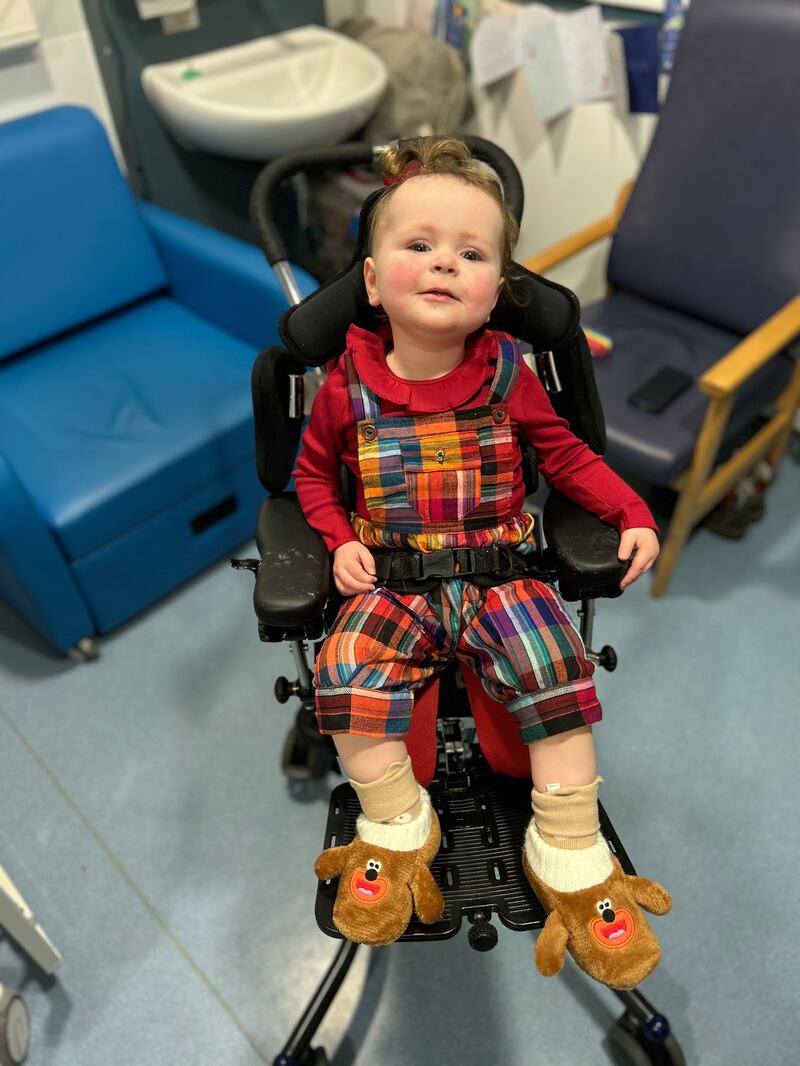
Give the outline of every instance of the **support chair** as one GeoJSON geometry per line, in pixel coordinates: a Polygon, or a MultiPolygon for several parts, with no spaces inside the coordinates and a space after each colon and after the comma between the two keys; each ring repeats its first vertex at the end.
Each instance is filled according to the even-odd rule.
{"type": "MultiPolygon", "coordinates": [[[[249,380],[253,360],[265,339],[277,339],[276,319],[284,304],[280,288],[256,248],[131,196],[99,120],[83,107],[58,107],[0,124],[0,596],[55,648],[82,659],[96,655],[96,637],[120,625],[251,536],[262,493],[253,468],[252,412],[249,380]]],[[[309,292],[315,283],[299,274],[299,283],[309,292]]]]}
{"type": "Polygon", "coordinates": [[[617,471],[678,493],[652,584],[653,596],[664,595],[689,533],[763,457],[775,468],[785,452],[800,400],[799,334],[800,326],[800,139],[797,135],[797,57],[800,52],[800,7],[795,0],[694,0],[687,14],[667,97],[651,145],[635,184],[626,185],[610,215],[524,262],[531,271],[542,274],[598,240],[613,237],[607,271],[610,290],[605,299],[583,308],[582,323],[611,337],[614,350],[595,363],[595,376],[606,419],[608,463],[617,471]],[[664,366],[687,372],[695,384],[657,414],[646,413],[629,404],[628,397],[664,366]]]}
{"type": "MultiPolygon", "coordinates": [[[[284,347],[267,349],[255,362],[253,384],[259,475],[269,495],[262,504],[257,529],[258,560],[232,560],[233,566],[255,572],[254,605],[262,641],[291,641],[297,672],[296,680],[277,679],[277,700],[299,699],[297,718],[283,751],[283,771],[294,780],[321,778],[337,766],[332,742],[316,729],[309,645],[316,649],[339,605],[331,589],[329,558],[321,537],[306,524],[289,482],[303,420],[302,390],[305,367],[321,367],[342,353],[348,324],[376,325],[363,287],[363,244],[359,241],[352,266],[285,314],[280,321],[284,347]]],[[[416,695],[412,731],[406,739],[417,779],[428,786],[442,825],[443,846],[431,869],[447,901],[444,917],[431,927],[413,920],[400,942],[454,937],[466,916],[469,942],[476,950],[490,950],[498,940],[492,913],[511,929],[530,930],[542,927],[546,916],[521,872],[520,853],[530,813],[530,767],[528,753],[505,709],[489,698],[475,677],[450,669],[416,695]]],[[[580,436],[601,452],[605,436],[586,341],[579,327],[579,310],[574,294],[519,267],[516,285],[523,306],[500,302],[490,324],[528,341],[557,408],[580,436]]],[[[595,598],[617,596],[626,565],[617,559],[618,532],[556,493],[544,505],[543,525],[548,546],[537,558],[542,578],[558,582],[564,598],[581,602],[582,633],[589,648],[595,598]]],[[[251,213],[269,258],[284,283],[290,303],[296,303],[283,249],[269,217],[270,195],[277,182],[295,172],[372,162],[373,150],[367,145],[349,145],[276,161],[261,173],[252,194],[251,213]]],[[[681,1052],[665,1018],[635,990],[617,993],[627,1008],[609,1036],[629,1062],[683,1063],[681,1052]]],[[[310,1047],[313,1035],[345,976],[358,945],[345,942],[275,1063],[285,1065],[328,1062],[323,1049],[310,1047]]],[[[323,846],[348,843],[354,837],[359,805],[350,784],[340,784],[332,793],[323,846]]],[[[502,178],[510,208],[521,216],[522,186],[514,165],[498,148],[477,138],[465,138],[476,156],[490,163],[502,178]]],[[[315,913],[320,928],[331,937],[342,938],[332,921],[335,884],[319,884],[315,913]]],[[[627,873],[633,868],[605,812],[601,810],[602,830],[627,873]]],[[[617,664],[613,649],[605,648],[593,656],[610,670],[617,664]]],[[[362,210],[360,234],[375,200],[370,197],[362,210]]],[[[529,489],[535,481],[535,457],[528,455],[529,489]]]]}

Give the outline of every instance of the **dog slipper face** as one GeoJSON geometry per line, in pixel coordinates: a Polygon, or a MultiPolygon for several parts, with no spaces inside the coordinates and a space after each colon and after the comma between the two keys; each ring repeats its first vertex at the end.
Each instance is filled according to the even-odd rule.
{"type": "Polygon", "coordinates": [[[611,875],[602,883],[587,889],[571,892],[557,892],[538,879],[523,856],[524,872],[549,916],[537,942],[536,963],[541,972],[549,977],[560,970],[566,949],[587,974],[612,988],[631,989],[640,983],[654,970],[660,959],[659,943],[638,904],[634,894],[640,897],[644,885],[651,886],[654,894],[663,902],[662,914],[669,908],[669,896],[663,888],[641,878],[628,877],[622,870],[616,857],[612,857],[613,869],[611,875]]]}
{"type": "MultiPolygon", "coordinates": [[[[412,851],[395,851],[369,843],[357,837],[347,847],[334,849],[340,880],[333,912],[334,924],[344,936],[355,942],[379,945],[392,943],[405,931],[415,910],[422,921],[431,924],[439,919],[444,909],[444,900],[428,869],[439,847],[441,836],[438,820],[434,812],[430,834],[422,847],[412,851]]],[[[318,875],[336,876],[331,870],[330,851],[322,854],[315,865],[318,875]]]]}

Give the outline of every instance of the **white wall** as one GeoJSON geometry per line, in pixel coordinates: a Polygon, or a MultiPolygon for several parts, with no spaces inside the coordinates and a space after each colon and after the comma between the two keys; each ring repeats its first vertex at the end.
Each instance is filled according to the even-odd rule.
{"type": "MultiPolygon", "coordinates": [[[[611,102],[584,104],[546,126],[537,117],[523,74],[519,72],[484,90],[473,90],[475,109],[464,130],[494,141],[508,153],[520,169],[527,197],[517,257],[520,261],[611,211],[623,183],[636,175],[655,127],[656,115],[619,115],[611,102]]],[[[605,293],[604,274],[609,241],[604,241],[552,272],[550,277],[573,289],[584,303],[599,297],[605,293]]],[[[406,0],[326,0],[326,18],[331,26],[349,15],[362,14],[388,25],[400,25],[406,0]]]]}
{"type": "MultiPolygon", "coordinates": [[[[526,202],[517,256],[520,261],[612,211],[620,186],[636,175],[655,128],[656,115],[619,115],[610,101],[584,104],[545,126],[539,121],[522,73],[517,73],[497,85],[474,91],[475,111],[466,130],[494,141],[510,155],[520,170],[524,182],[526,202]]],[[[574,290],[584,303],[605,294],[604,274],[609,241],[603,241],[550,273],[551,277],[574,290]]]]}
{"type": "Polygon", "coordinates": [[[93,110],[105,125],[120,163],[122,159],[110,110],[80,0],[30,0],[42,39],[35,46],[3,55],[0,59],[0,122],[60,104],[80,104],[93,110]]]}

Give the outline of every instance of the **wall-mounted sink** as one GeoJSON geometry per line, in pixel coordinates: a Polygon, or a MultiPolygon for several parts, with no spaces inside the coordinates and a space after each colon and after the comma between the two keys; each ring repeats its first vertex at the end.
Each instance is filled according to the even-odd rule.
{"type": "Polygon", "coordinates": [[[179,60],[145,66],[140,77],[144,91],[161,120],[179,141],[219,154],[241,158],[264,160],[292,151],[338,143],[362,127],[374,111],[387,85],[387,72],[381,59],[356,41],[325,28],[311,25],[179,60]]]}

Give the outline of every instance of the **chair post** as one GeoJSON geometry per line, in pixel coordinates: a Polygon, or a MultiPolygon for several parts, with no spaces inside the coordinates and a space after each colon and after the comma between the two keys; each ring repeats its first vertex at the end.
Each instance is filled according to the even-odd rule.
{"type": "Polygon", "coordinates": [[[735,392],[723,397],[716,397],[711,399],[695,449],[691,466],[670,523],[663,549],[656,565],[651,592],[652,597],[660,597],[667,591],[678,557],[698,516],[698,501],[707,478],[714,464],[735,397],[735,392]]]}
{"type": "Polygon", "coordinates": [[[779,465],[788,444],[793,428],[793,424],[796,413],[800,407],[800,356],[799,354],[789,383],[780,397],[777,406],[780,411],[786,413],[786,424],[778,436],[772,448],[767,455],[767,460],[774,470],[779,465]]]}

